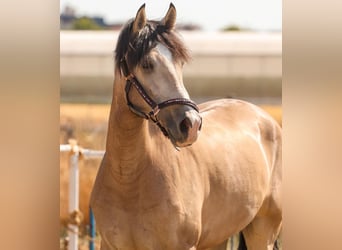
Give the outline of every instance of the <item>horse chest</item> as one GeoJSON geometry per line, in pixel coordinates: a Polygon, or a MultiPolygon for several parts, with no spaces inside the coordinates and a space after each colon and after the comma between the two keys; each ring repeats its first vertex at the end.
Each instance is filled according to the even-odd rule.
{"type": "Polygon", "coordinates": [[[108,249],[125,249],[123,250],[148,249],[150,250],[155,249],[188,249],[195,245],[199,237],[199,224],[196,219],[192,218],[189,214],[184,213],[178,204],[172,203],[168,201],[162,201],[160,204],[149,208],[127,211],[120,208],[113,208],[102,213],[106,222],[102,221],[102,233],[104,240],[111,247],[108,249]]]}
{"type": "Polygon", "coordinates": [[[100,197],[106,197],[106,201],[99,201],[99,204],[108,204],[105,206],[95,207],[94,211],[97,216],[97,224],[101,225],[101,234],[105,243],[106,241],[109,249],[121,249],[125,250],[144,249],[166,249],[188,249],[195,245],[199,239],[200,229],[200,213],[196,212],[195,208],[188,208],[184,203],[182,195],[166,183],[165,179],[158,175],[153,178],[143,178],[149,180],[136,186],[137,193],[128,200],[119,197],[123,194],[112,194],[111,197],[99,194],[100,197]]]}

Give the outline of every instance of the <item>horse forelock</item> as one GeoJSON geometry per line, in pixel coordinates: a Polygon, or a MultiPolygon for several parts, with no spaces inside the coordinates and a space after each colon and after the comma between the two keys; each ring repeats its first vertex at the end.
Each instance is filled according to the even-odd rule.
{"type": "Polygon", "coordinates": [[[125,56],[129,69],[131,70],[140,64],[145,57],[150,51],[160,43],[170,50],[172,57],[175,61],[180,61],[187,62],[190,58],[189,52],[183,42],[175,30],[167,30],[165,26],[160,23],[162,22],[153,21],[149,20],[145,26],[136,35],[131,32],[134,19],[128,21],[124,27],[123,27],[118,39],[117,44],[115,51],[115,59],[116,67],[121,70],[120,62],[125,56]]]}

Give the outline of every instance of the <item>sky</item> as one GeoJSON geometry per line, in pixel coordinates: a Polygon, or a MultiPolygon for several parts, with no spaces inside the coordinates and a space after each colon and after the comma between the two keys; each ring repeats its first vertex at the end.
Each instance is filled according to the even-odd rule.
{"type": "MultiPolygon", "coordinates": [[[[177,10],[177,23],[183,23],[200,25],[206,31],[217,31],[228,25],[237,25],[240,27],[248,28],[259,31],[282,30],[282,0],[197,0],[171,0],[177,10]]],[[[62,11],[67,4],[76,9],[76,15],[80,16],[84,15],[93,16],[102,16],[107,23],[112,23],[125,22],[129,19],[135,16],[137,9],[144,3],[146,3],[146,13],[148,19],[160,19],[164,16],[168,9],[170,1],[160,0],[101,0],[60,0],[60,10],[62,11]]]]}

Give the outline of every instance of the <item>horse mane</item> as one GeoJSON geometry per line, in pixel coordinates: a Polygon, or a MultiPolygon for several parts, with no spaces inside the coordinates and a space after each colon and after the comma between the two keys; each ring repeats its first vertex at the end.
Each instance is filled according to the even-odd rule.
{"type": "Polygon", "coordinates": [[[121,66],[120,62],[124,57],[130,70],[134,68],[140,64],[144,58],[159,42],[168,48],[172,54],[173,58],[177,61],[180,60],[186,63],[190,58],[189,52],[181,39],[178,34],[174,29],[169,30],[160,22],[156,21],[148,20],[146,25],[136,34],[132,34],[132,28],[134,20],[135,19],[131,19],[124,25],[122,29],[118,39],[117,44],[115,51],[115,64],[117,68],[121,70],[121,66]]]}

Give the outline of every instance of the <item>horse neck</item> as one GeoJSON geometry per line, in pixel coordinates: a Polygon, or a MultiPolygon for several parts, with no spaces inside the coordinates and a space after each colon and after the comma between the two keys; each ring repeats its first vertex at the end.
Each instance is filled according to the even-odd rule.
{"type": "Polygon", "coordinates": [[[125,87],[125,79],[116,71],[115,75],[113,97],[110,114],[107,138],[106,152],[106,156],[112,167],[112,172],[117,175],[122,176],[127,176],[134,175],[139,173],[139,163],[146,159],[148,152],[148,145],[149,141],[148,130],[148,121],[136,115],[130,111],[126,103],[124,87],[125,87]]]}

